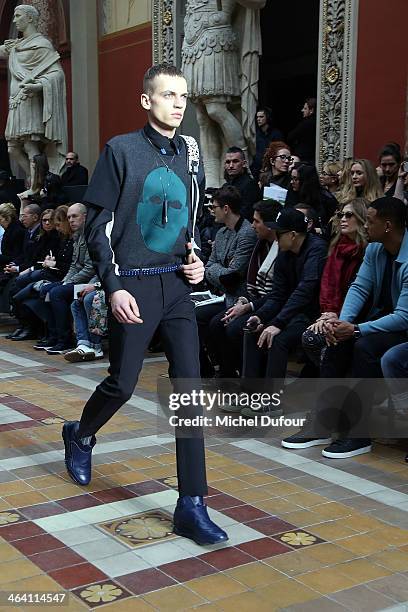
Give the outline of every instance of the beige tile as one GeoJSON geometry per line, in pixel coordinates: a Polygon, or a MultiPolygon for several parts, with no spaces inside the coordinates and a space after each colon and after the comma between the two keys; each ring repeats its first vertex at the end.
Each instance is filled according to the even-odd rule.
{"type": "Polygon", "coordinates": [[[266,586],[271,583],[284,578],[283,574],[270,566],[260,562],[256,562],[228,570],[223,573],[251,588],[255,588],[263,586],[266,586]]]}
{"type": "Polygon", "coordinates": [[[273,496],[269,492],[264,490],[264,487],[250,487],[252,488],[245,489],[237,492],[236,497],[241,500],[250,503],[267,500],[270,500],[273,496]]]}
{"type": "Polygon", "coordinates": [[[402,529],[397,527],[387,526],[374,531],[370,534],[373,538],[378,539],[384,542],[397,546],[408,545],[408,529],[402,529]]]}
{"type": "Polygon", "coordinates": [[[154,608],[159,610],[174,611],[189,609],[202,603],[206,603],[204,599],[183,586],[179,585],[169,587],[144,595],[143,599],[152,605],[154,608]]]}
{"type": "Polygon", "coordinates": [[[26,559],[16,559],[2,565],[2,571],[0,574],[0,584],[2,585],[19,580],[33,576],[37,575],[42,574],[42,570],[41,570],[33,563],[26,559]]]}
{"type": "Polygon", "coordinates": [[[338,519],[336,524],[347,526],[345,527],[351,528],[360,533],[365,532],[384,527],[385,525],[383,522],[375,518],[361,514],[354,514],[346,518],[338,519]]]}
{"type": "Polygon", "coordinates": [[[0,542],[0,560],[2,564],[7,562],[23,557],[22,553],[15,548],[11,544],[4,542],[0,542]]]}
{"type": "Polygon", "coordinates": [[[268,558],[264,560],[266,564],[288,576],[294,576],[323,567],[323,563],[317,560],[305,555],[306,550],[301,550],[268,558]]]}
{"type": "Polygon", "coordinates": [[[276,608],[284,608],[296,604],[300,604],[314,599],[318,596],[317,593],[306,586],[293,579],[284,579],[284,580],[277,582],[272,585],[257,591],[257,595],[276,608]]]}
{"type": "Polygon", "coordinates": [[[131,468],[123,463],[117,462],[113,463],[98,465],[96,467],[93,471],[102,475],[108,475],[120,473],[129,471],[131,468]]]}
{"type": "Polygon", "coordinates": [[[349,577],[339,573],[337,567],[331,567],[329,568],[323,568],[319,570],[297,576],[297,579],[305,585],[322,594],[332,593],[355,586],[355,581],[350,578],[349,577]]]}
{"type": "Polygon", "coordinates": [[[316,525],[310,526],[310,531],[314,534],[327,541],[336,540],[350,536],[355,535],[355,531],[343,525],[338,525],[336,521],[329,521],[316,525]]]}
{"type": "Polygon", "coordinates": [[[18,480],[0,484],[0,497],[4,497],[16,494],[27,492],[33,492],[33,488],[26,482],[22,480],[18,480]]]}
{"type": "Polygon", "coordinates": [[[230,476],[240,476],[248,474],[257,473],[260,471],[255,468],[241,463],[236,463],[236,465],[232,465],[228,466],[227,474],[230,476]]]}
{"type": "Polygon", "coordinates": [[[229,493],[234,493],[250,487],[249,483],[243,481],[239,479],[233,478],[217,481],[217,489],[224,492],[229,493]]]}
{"type": "Polygon", "coordinates": [[[339,546],[329,543],[326,543],[308,548],[304,552],[305,555],[320,562],[325,566],[337,564],[363,555],[356,554],[339,546]]]}
{"type": "Polygon", "coordinates": [[[342,574],[347,576],[359,584],[372,580],[378,579],[391,574],[390,571],[365,559],[356,559],[337,565],[336,570],[342,574]]]}
{"type": "Polygon", "coordinates": [[[408,572],[408,547],[403,547],[407,550],[399,549],[393,549],[380,552],[373,555],[367,558],[367,560],[372,561],[393,571],[398,572],[408,572]]]}
{"type": "MultiPolygon", "coordinates": [[[[284,519],[289,522],[299,527],[304,527],[310,525],[314,525],[318,523],[322,523],[326,519],[317,513],[310,510],[302,509],[294,512],[290,512],[285,515],[284,519]]],[[[350,533],[353,532],[349,529],[350,533]]]]}
{"type": "Polygon", "coordinates": [[[279,482],[283,482],[279,478],[260,472],[252,474],[249,474],[241,476],[241,480],[255,486],[275,483],[279,482]]]}
{"type": "Polygon", "coordinates": [[[156,461],[150,458],[142,458],[138,459],[133,459],[125,460],[123,463],[131,468],[137,470],[158,467],[159,465],[156,461]]]}
{"type": "MultiPolygon", "coordinates": [[[[255,592],[246,592],[244,593],[223,599],[217,601],[217,609],[227,612],[246,612],[254,610],[257,612],[270,612],[277,609],[272,602],[262,598],[255,592]]],[[[201,611],[201,607],[197,609],[201,611]]]]}
{"type": "Polygon", "coordinates": [[[299,506],[283,498],[272,498],[274,499],[263,501],[257,502],[253,502],[254,506],[260,509],[270,513],[279,515],[281,514],[299,510],[300,508],[299,506]]]}
{"type": "Polygon", "coordinates": [[[313,509],[315,511],[328,519],[332,519],[344,517],[349,516],[353,513],[352,509],[336,502],[329,502],[317,506],[313,509]]]}
{"type": "Polygon", "coordinates": [[[305,492],[302,493],[298,493],[294,495],[290,495],[287,497],[288,501],[293,502],[302,507],[307,508],[322,504],[323,503],[329,501],[325,497],[315,493],[305,492]]]}
{"type": "Polygon", "coordinates": [[[140,597],[132,597],[110,604],[109,606],[105,606],[109,611],[112,610],[115,612],[153,612],[154,608],[148,603],[140,597]]]}
{"type": "Polygon", "coordinates": [[[41,476],[28,479],[27,478],[27,482],[36,490],[40,490],[54,486],[58,486],[62,485],[61,480],[58,476],[52,475],[48,475],[46,476],[41,476]]]}
{"type": "Polygon", "coordinates": [[[388,548],[388,542],[380,538],[376,538],[371,535],[359,534],[343,539],[337,541],[338,545],[353,552],[358,556],[368,555],[388,548]]]}
{"type": "Polygon", "coordinates": [[[210,601],[214,601],[224,597],[230,596],[244,592],[248,589],[244,585],[229,577],[220,573],[220,574],[207,576],[189,581],[184,585],[202,597],[210,601]]]}
{"type": "Polygon", "coordinates": [[[18,508],[48,502],[49,500],[45,495],[39,492],[28,492],[14,495],[7,496],[4,498],[6,502],[10,503],[13,507],[18,508]]]}

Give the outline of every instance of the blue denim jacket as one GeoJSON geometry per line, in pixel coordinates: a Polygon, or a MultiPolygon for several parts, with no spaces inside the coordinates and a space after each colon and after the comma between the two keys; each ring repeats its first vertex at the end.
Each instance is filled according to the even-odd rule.
{"type": "Polygon", "coordinates": [[[359,314],[371,297],[373,305],[367,317],[367,322],[358,324],[362,335],[381,332],[397,332],[408,331],[408,232],[406,231],[398,254],[393,265],[393,269],[391,289],[391,295],[394,311],[387,315],[377,318],[383,305],[379,303],[386,260],[386,252],[382,244],[375,242],[368,245],[365,256],[358,273],[346,296],[340,316],[340,320],[355,322],[359,314]]]}

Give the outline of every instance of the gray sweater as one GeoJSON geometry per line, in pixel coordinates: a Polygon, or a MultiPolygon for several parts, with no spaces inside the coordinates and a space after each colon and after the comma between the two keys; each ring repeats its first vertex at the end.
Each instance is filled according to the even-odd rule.
{"type": "Polygon", "coordinates": [[[246,277],[250,258],[257,240],[256,234],[249,222],[241,217],[232,231],[227,227],[223,227],[217,232],[210,257],[205,267],[205,277],[208,283],[220,291],[226,294],[227,307],[233,302],[236,297],[246,294],[246,277]],[[222,278],[228,275],[233,275],[236,280],[232,289],[230,283],[226,284],[222,283],[222,278]]]}

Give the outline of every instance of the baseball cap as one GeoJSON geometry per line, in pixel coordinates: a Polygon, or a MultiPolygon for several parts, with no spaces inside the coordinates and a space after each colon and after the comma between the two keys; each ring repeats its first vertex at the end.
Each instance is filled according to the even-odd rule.
{"type": "Polygon", "coordinates": [[[265,222],[266,226],[277,231],[278,232],[293,231],[301,233],[307,233],[307,220],[304,214],[298,210],[291,208],[285,208],[279,213],[275,222],[265,222]]]}

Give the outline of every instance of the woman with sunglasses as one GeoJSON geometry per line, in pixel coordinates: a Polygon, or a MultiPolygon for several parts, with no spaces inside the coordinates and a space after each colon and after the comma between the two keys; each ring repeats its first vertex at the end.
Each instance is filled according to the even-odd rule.
{"type": "Polygon", "coordinates": [[[270,144],[264,156],[262,167],[260,174],[260,180],[259,184],[261,188],[274,184],[286,189],[288,189],[290,183],[289,168],[292,159],[291,152],[287,144],[282,141],[273,141],[270,144]]]}
{"type": "Polygon", "coordinates": [[[342,207],[336,214],[333,220],[333,233],[329,248],[327,260],[323,271],[320,288],[320,303],[321,317],[304,332],[302,342],[307,354],[313,363],[317,365],[320,361],[321,350],[326,346],[333,330],[332,321],[337,318],[340,312],[347,292],[356,275],[362,261],[367,243],[367,237],[365,226],[369,202],[363,198],[357,198],[342,207]]]}

